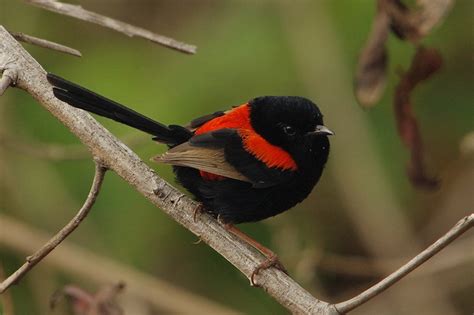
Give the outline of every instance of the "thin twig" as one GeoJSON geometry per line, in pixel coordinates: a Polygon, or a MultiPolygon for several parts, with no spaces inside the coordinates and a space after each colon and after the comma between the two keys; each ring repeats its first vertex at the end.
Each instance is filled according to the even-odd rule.
{"type": "Polygon", "coordinates": [[[8,87],[14,84],[15,84],[17,76],[17,72],[15,68],[7,68],[3,70],[2,78],[1,76],[0,81],[0,95],[1,97],[8,87]]]}
{"type": "MultiPolygon", "coordinates": [[[[14,308],[12,298],[10,292],[6,292],[5,294],[0,295],[0,310],[3,310],[3,315],[14,315],[14,308]]],[[[0,281],[4,281],[5,274],[3,266],[0,260],[0,281]]]]}
{"type": "MultiPolygon", "coordinates": [[[[166,314],[189,314],[202,315],[206,314],[235,315],[239,312],[204,297],[186,290],[172,283],[159,278],[155,275],[149,274],[102,255],[93,252],[69,241],[62,243],[60,247],[56,248],[53,255],[49,255],[47,260],[42,262],[50,267],[84,281],[93,286],[99,286],[110,283],[115,283],[120,280],[127,284],[127,295],[149,303],[153,307],[161,310],[166,314]]],[[[51,237],[48,233],[9,216],[0,213],[0,227],[9,227],[0,230],[0,247],[5,248],[20,254],[30,253],[43,244],[51,237]]]]}
{"type": "Polygon", "coordinates": [[[335,304],[336,309],[342,314],[346,313],[363,304],[393,285],[444,248],[465,232],[474,226],[474,213],[463,218],[451,229],[442,237],[407,263],[391,274],[375,285],[355,297],[341,303],[335,304]]]}
{"type": "Polygon", "coordinates": [[[197,48],[196,46],[181,42],[171,38],[160,35],[139,27],[137,27],[121,21],[83,9],[81,6],[63,3],[53,0],[25,0],[26,2],[47,10],[72,17],[112,29],[125,34],[131,37],[136,36],[146,39],[172,49],[189,54],[195,54],[197,48]]]}
{"type": "MultiPolygon", "coordinates": [[[[329,273],[345,275],[357,277],[381,277],[395,269],[410,258],[384,258],[380,257],[374,258],[370,258],[352,255],[344,255],[335,253],[325,252],[318,253],[317,251],[308,249],[306,261],[301,261],[308,269],[323,271],[329,273]]],[[[460,240],[446,249],[444,255],[431,264],[426,266],[411,277],[412,280],[449,270],[464,265],[474,262],[474,252],[471,252],[467,249],[471,247],[474,241],[474,237],[460,240]]]]}
{"type": "Polygon", "coordinates": [[[99,193],[107,169],[102,165],[100,161],[96,161],[95,173],[92,185],[89,193],[83,205],[76,215],[52,238],[37,251],[32,255],[27,257],[25,263],[16,271],[1,283],[0,284],[0,294],[2,293],[12,285],[20,281],[22,277],[61,243],[64,239],[76,229],[88,214],[95,202],[99,193]]]}
{"type": "Polygon", "coordinates": [[[81,57],[82,55],[79,51],[73,48],[47,40],[39,38],[19,32],[9,32],[13,37],[19,41],[27,43],[41,47],[72,55],[77,57],[81,57]]]}

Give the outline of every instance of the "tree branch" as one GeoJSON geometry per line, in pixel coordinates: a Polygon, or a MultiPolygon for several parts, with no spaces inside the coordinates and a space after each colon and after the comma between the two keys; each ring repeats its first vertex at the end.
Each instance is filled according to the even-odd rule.
{"type": "Polygon", "coordinates": [[[9,32],[13,37],[19,41],[27,43],[41,47],[72,55],[78,57],[82,57],[81,53],[77,50],[64,45],[60,44],[47,40],[39,38],[19,32],[9,32]]]}
{"type": "Polygon", "coordinates": [[[70,221],[52,238],[35,253],[31,256],[28,256],[25,263],[16,271],[2,282],[0,284],[0,294],[7,290],[11,285],[16,283],[30,270],[53,250],[69,235],[76,229],[88,214],[95,202],[98,195],[107,169],[98,161],[96,161],[95,173],[92,185],[86,200],[81,208],[71,221],[70,221]]]}
{"type": "MultiPolygon", "coordinates": [[[[193,216],[198,203],[192,200],[163,180],[151,169],[133,152],[103,127],[87,113],[81,110],[73,108],[54,97],[51,86],[47,81],[45,71],[4,28],[0,26],[0,55],[7,55],[18,67],[18,78],[16,86],[24,90],[31,95],[75,134],[106,167],[114,171],[150,201],[213,248],[244,274],[249,280],[252,273],[265,259],[260,253],[230,233],[220,224],[210,216],[203,213],[195,223],[193,216]]],[[[315,298],[292,279],[281,271],[272,268],[260,272],[255,278],[257,284],[282,305],[294,313],[303,314],[337,314],[336,310],[329,304],[315,298]]]]}
{"type": "Polygon", "coordinates": [[[463,218],[450,230],[442,237],[407,263],[381,281],[355,297],[349,300],[334,305],[341,315],[342,314],[346,313],[363,304],[393,285],[444,248],[465,232],[474,226],[474,213],[463,218]]]}
{"type": "MultiPolygon", "coordinates": [[[[0,304],[1,308],[0,308],[4,313],[4,315],[14,315],[14,307],[12,298],[10,292],[6,292],[5,294],[0,295],[0,304]]],[[[5,276],[4,269],[2,264],[0,260],[0,281],[4,281],[3,280],[5,276]]]]}
{"type": "Polygon", "coordinates": [[[53,0],[24,0],[28,3],[47,10],[72,17],[112,29],[125,34],[130,37],[137,36],[184,53],[191,54],[195,54],[197,49],[196,46],[181,42],[174,39],[157,34],[142,28],[131,25],[84,9],[81,6],[63,3],[53,0]]]}
{"type": "MultiPolygon", "coordinates": [[[[401,258],[370,258],[352,255],[344,255],[328,252],[318,252],[315,250],[308,251],[306,261],[302,262],[311,270],[322,270],[326,272],[357,277],[380,277],[384,276],[410,259],[405,257],[401,258]]],[[[474,253],[467,248],[471,248],[474,241],[474,237],[459,240],[444,251],[444,255],[431,264],[426,266],[411,277],[410,280],[415,280],[419,277],[424,277],[429,276],[464,265],[474,263],[474,253]]]]}

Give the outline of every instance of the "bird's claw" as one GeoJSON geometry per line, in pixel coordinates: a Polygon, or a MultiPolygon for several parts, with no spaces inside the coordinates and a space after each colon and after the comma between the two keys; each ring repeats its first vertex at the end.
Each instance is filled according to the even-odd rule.
{"type": "Polygon", "coordinates": [[[285,273],[285,274],[289,274],[283,264],[279,261],[278,256],[274,254],[270,255],[272,256],[267,257],[267,259],[258,265],[251,274],[250,281],[251,286],[258,286],[256,282],[255,281],[255,276],[258,275],[261,270],[264,270],[273,267],[285,273]]]}
{"type": "Polygon", "coordinates": [[[204,206],[200,203],[199,203],[194,210],[193,215],[193,222],[196,223],[198,215],[199,215],[204,212],[204,206]]]}

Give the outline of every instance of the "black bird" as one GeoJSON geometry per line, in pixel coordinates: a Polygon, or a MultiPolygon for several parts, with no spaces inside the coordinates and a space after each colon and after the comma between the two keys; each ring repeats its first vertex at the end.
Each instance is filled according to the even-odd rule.
{"type": "Polygon", "coordinates": [[[306,198],[320,178],[328,158],[330,146],[328,136],[334,134],[323,124],[323,116],[317,106],[306,98],[294,96],[268,96],[258,97],[227,111],[221,111],[195,119],[188,126],[172,125],[165,125],[144,116],[128,108],[57,76],[49,73],[46,77],[53,86],[54,95],[59,99],[73,106],[114,120],[151,134],[154,140],[168,145],[169,150],[162,155],[154,157],[154,161],[172,165],[178,182],[195,196],[203,205],[203,210],[214,216],[232,232],[262,252],[268,259],[255,270],[251,280],[260,269],[275,266],[284,269],[273,252],[241,232],[232,225],[239,223],[257,221],[276,215],[292,207],[306,198]]]}

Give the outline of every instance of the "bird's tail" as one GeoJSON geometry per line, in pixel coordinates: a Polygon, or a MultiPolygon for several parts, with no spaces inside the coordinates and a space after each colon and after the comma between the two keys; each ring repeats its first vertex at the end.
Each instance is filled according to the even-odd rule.
{"type": "Polygon", "coordinates": [[[168,144],[172,146],[187,141],[193,134],[183,127],[174,125],[167,126],[151,119],[131,109],[88,90],[78,85],[68,81],[54,74],[48,73],[47,76],[48,81],[53,85],[53,92],[56,97],[62,101],[70,105],[119,122],[148,133],[154,136],[154,140],[168,144]]]}

